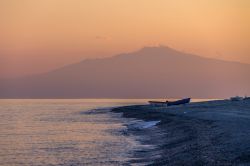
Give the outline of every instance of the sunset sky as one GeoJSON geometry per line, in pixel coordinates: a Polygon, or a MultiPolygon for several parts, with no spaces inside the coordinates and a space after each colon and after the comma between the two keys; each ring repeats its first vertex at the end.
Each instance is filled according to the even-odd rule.
{"type": "Polygon", "coordinates": [[[131,52],[146,46],[166,45],[181,51],[192,53],[208,57],[233,61],[238,61],[250,64],[250,0],[0,0],[0,78],[13,77],[44,72],[88,58],[105,57],[125,52],[131,52]]]}

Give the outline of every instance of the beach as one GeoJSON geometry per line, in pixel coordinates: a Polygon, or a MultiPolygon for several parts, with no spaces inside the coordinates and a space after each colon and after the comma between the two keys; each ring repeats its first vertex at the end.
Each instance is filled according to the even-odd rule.
{"type": "Polygon", "coordinates": [[[225,100],[218,100],[192,103],[184,105],[165,107],[157,107],[149,105],[137,105],[114,108],[112,112],[122,113],[125,118],[134,118],[140,121],[143,120],[146,125],[135,128],[128,126],[128,134],[138,135],[138,136],[146,138],[141,140],[144,144],[155,145],[154,149],[146,151],[138,151],[134,154],[135,158],[131,163],[149,162],[149,165],[232,165],[250,165],[250,100],[235,101],[225,100]],[[144,156],[144,159],[136,160],[137,156],[144,156]]]}

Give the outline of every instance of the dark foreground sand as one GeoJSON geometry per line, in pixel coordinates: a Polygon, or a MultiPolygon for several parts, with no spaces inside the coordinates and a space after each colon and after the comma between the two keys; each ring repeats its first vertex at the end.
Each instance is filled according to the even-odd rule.
{"type": "Polygon", "coordinates": [[[132,163],[153,162],[152,165],[225,165],[250,165],[250,100],[236,101],[222,100],[218,101],[214,101],[195,103],[180,106],[164,107],[155,107],[148,105],[129,106],[116,108],[112,111],[123,113],[123,116],[129,118],[134,118],[147,121],[151,121],[160,120],[161,122],[157,124],[157,126],[145,129],[130,129],[130,133],[132,134],[145,136],[143,143],[156,145],[155,149],[147,151],[138,151],[133,155],[138,158],[142,157],[144,159],[135,159],[130,162],[132,163]]]}

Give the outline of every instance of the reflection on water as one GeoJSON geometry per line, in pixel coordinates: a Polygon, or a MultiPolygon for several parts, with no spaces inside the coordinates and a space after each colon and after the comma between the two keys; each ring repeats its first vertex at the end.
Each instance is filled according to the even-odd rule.
{"type": "Polygon", "coordinates": [[[146,100],[0,100],[0,161],[1,165],[89,165],[116,165],[125,164],[131,159],[133,151],[137,149],[144,148],[131,136],[126,136],[122,134],[126,129],[123,124],[128,123],[128,119],[121,118],[119,114],[110,113],[108,109],[99,109],[101,108],[122,105],[143,103],[146,100]]]}

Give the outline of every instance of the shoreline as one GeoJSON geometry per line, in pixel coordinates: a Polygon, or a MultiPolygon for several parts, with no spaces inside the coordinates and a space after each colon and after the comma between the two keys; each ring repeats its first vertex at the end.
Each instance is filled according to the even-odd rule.
{"type": "Polygon", "coordinates": [[[148,105],[138,105],[118,107],[112,109],[112,112],[122,113],[124,118],[133,118],[145,121],[161,121],[155,126],[145,129],[129,129],[130,134],[147,137],[142,142],[142,144],[155,145],[154,149],[147,151],[139,151],[134,154],[135,157],[139,156],[144,158],[140,160],[132,160],[131,163],[152,162],[152,165],[233,165],[250,164],[250,100],[235,101],[225,100],[214,100],[216,101],[199,102],[176,106],[166,107],[155,107],[148,105]]]}

